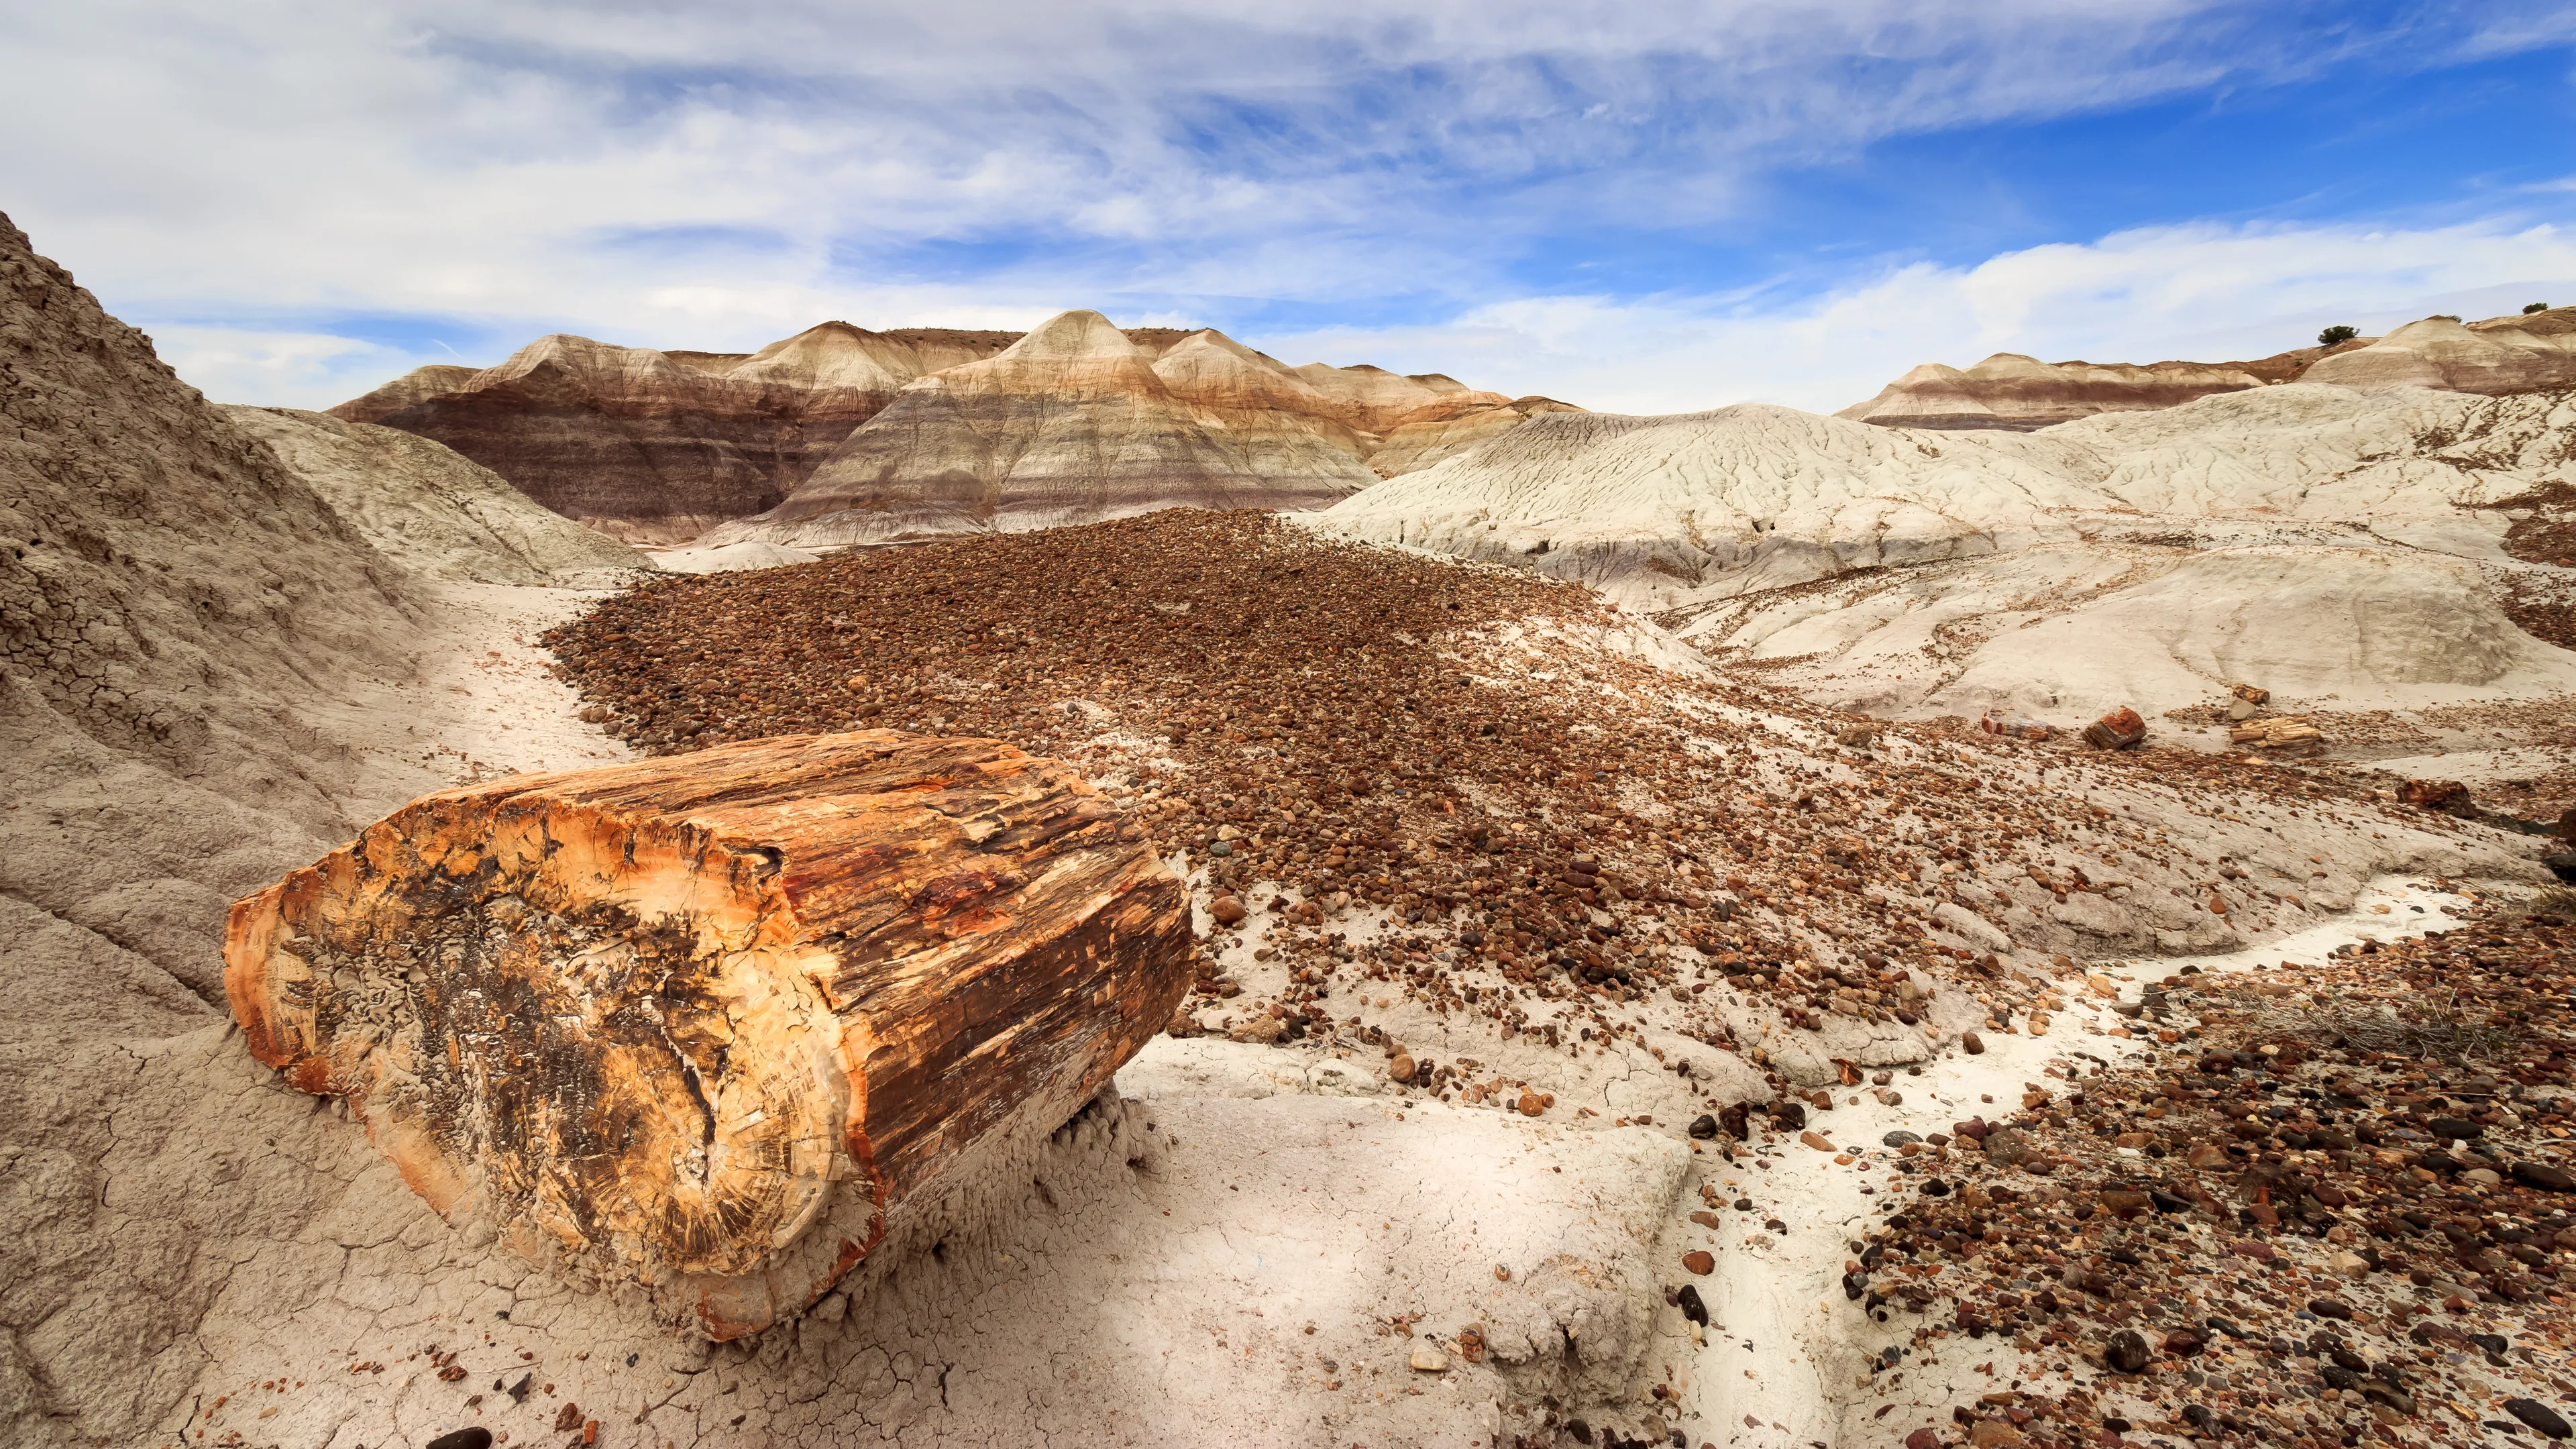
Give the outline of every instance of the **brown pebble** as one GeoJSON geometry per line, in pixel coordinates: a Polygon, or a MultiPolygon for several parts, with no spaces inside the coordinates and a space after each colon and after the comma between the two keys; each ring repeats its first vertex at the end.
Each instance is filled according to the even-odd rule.
{"type": "Polygon", "coordinates": [[[1714,1256],[1705,1250],[1695,1249],[1682,1254],[1682,1263],[1686,1270],[1695,1275],[1705,1276],[1713,1272],[1715,1265],[1714,1256]]]}

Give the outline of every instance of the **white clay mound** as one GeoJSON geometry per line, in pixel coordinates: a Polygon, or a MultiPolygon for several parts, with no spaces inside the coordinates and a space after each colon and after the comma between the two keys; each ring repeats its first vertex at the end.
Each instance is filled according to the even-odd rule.
{"type": "Polygon", "coordinates": [[[1683,626],[1685,638],[1776,666],[1769,678],[1843,707],[1897,716],[2006,712],[2077,723],[2126,704],[2151,716],[2221,695],[2233,681],[2259,681],[2285,699],[2333,699],[2339,709],[2372,709],[2549,695],[2576,688],[2576,657],[2525,634],[2498,610],[2472,565],[2403,549],[2280,545],[2206,551],[2118,544],[2067,544],[1916,570],[1858,575],[1821,588],[1761,595],[1708,611],[1683,626]]]}
{"type": "Polygon", "coordinates": [[[1592,584],[1633,609],[1662,613],[1699,643],[1797,663],[1783,679],[1853,707],[1891,711],[2182,706],[2258,674],[2295,693],[2381,700],[2520,697],[2576,685],[2576,658],[2525,635],[2500,614],[2478,572],[2524,569],[2500,547],[2512,518],[2494,505],[2576,479],[2576,402],[2565,392],[2507,396],[2297,384],[2221,394],[2160,411],[2103,414],[2034,432],[1916,432],[1754,404],[1677,417],[1548,414],[1461,457],[1387,482],[1316,517],[1313,525],[1340,534],[1524,567],[1592,584]]]}

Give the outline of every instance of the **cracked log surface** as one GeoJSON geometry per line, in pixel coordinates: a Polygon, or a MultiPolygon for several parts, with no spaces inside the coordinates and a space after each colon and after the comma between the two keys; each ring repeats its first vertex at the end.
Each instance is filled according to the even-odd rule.
{"type": "Polygon", "coordinates": [[[976,1145],[1066,1120],[1169,1020],[1190,980],[1191,935],[1185,891],[1124,819],[1064,766],[991,741],[869,732],[776,738],[587,771],[511,777],[415,800],[324,859],[235,904],[227,933],[225,988],[254,1055],[302,1091],[343,1096],[409,1184],[446,1217],[553,1242],[587,1277],[636,1280],[725,1339],[800,1311],[881,1242],[912,1201],[928,1203],[970,1173],[976,1145]]]}

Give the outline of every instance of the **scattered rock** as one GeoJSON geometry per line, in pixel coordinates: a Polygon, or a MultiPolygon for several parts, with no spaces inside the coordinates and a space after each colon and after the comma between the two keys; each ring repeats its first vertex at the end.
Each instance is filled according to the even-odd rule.
{"type": "Polygon", "coordinates": [[[2147,725],[2134,709],[2124,707],[2100,718],[2083,731],[2083,740],[2094,749],[2112,750],[2132,749],[2144,741],[2147,725]]]}
{"type": "Polygon", "coordinates": [[[2533,1430],[2551,1439],[2564,1440],[2571,1437],[2571,1427],[2567,1419],[2550,1407],[2528,1398],[2512,1398],[2503,1401],[2501,1406],[2516,1419],[2533,1430]]]}

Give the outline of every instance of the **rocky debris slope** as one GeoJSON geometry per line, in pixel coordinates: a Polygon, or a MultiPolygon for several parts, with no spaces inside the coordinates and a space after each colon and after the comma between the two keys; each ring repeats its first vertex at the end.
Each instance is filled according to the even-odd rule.
{"type": "MultiPolygon", "coordinates": [[[[1507,572],[1320,542],[1278,519],[1169,512],[1095,527],[950,542],[759,573],[652,583],[551,638],[613,731],[653,750],[855,724],[994,735],[1084,764],[1192,877],[1215,953],[1176,1032],[1231,1036],[1210,1051],[1280,1051],[1270,1092],[1382,1098],[1586,1129],[1644,1127],[1693,1148],[1693,1179],[1716,1191],[1724,1141],[1752,1116],[1804,1123],[1808,1093],[1928,1058],[1999,1013],[2044,1031],[2092,957],[2207,949],[2334,919],[2372,874],[2397,865],[2537,881],[2527,850],[2472,824],[2406,809],[2336,775],[2159,750],[2115,755],[1923,726],[1876,728],[1716,674],[1577,591],[1507,572]],[[1049,581],[1078,574],[1100,586],[1072,594],[1049,581]]],[[[1674,1297],[1622,1393],[1587,1405],[1506,1397],[1504,1422],[1518,1430],[1674,1427],[1699,1353],[1674,1297]]],[[[1795,1202],[1770,1208],[1791,1233],[1831,1230],[1795,1202]]]]}
{"type": "Polygon", "coordinates": [[[904,385],[928,372],[993,355],[1011,343],[1012,334],[931,329],[876,332],[830,321],[749,354],[668,353],[558,334],[528,344],[502,363],[461,378],[453,367],[425,368],[329,411],[350,422],[381,424],[435,440],[500,475],[550,509],[632,542],[681,542],[722,521],[770,507],[791,492],[851,430],[883,408],[904,385]]]}
{"type": "Polygon", "coordinates": [[[1898,1144],[1897,1197],[1846,1270],[1852,1311],[1886,1325],[1886,1347],[1868,1369],[1875,1395],[1898,1397],[1942,1360],[1988,1359],[1994,1390],[1952,1410],[1957,1425],[1915,1429],[1907,1444],[2136,1444],[2164,1436],[2222,1443],[2493,1443],[2490,1431],[2564,1438],[2576,1403],[2565,1274],[2576,1267],[2576,1041],[2568,1006],[2576,981],[2576,922],[2563,892],[2533,908],[2484,910],[2470,925],[2411,940],[2341,946],[2326,960],[2222,975],[2186,968],[2120,1008],[2156,1046],[2122,1063],[2071,1050],[1995,1110],[1898,1144]]]}
{"type": "Polygon", "coordinates": [[[239,430],[264,443],[368,542],[413,573],[434,579],[495,584],[580,587],[613,584],[624,571],[652,569],[653,561],[632,548],[568,520],[533,501],[498,475],[436,442],[405,431],[298,410],[226,406],[219,411],[239,430]]]}
{"type": "MultiPolygon", "coordinates": [[[[998,736],[1040,752],[1115,765],[1148,831],[1284,934],[1364,905],[1426,930],[1457,968],[1544,987],[1541,998],[1644,1000],[1722,964],[1760,991],[1796,956],[1841,960],[1892,931],[1915,944],[1869,947],[1859,1017],[1912,1029],[1898,961],[2028,936],[2034,949],[2193,949],[2308,916],[2358,887],[2350,841],[2332,844],[2340,867],[2290,851],[2255,877],[2248,861],[2170,910],[2153,899],[2166,850],[2134,855],[2135,823],[2080,799],[2100,790],[2176,791],[2156,811],[2240,793],[2376,812],[2375,796],[2335,778],[2165,752],[2101,755],[1972,734],[1896,735],[1706,671],[1583,593],[1514,574],[1311,540],[1284,521],[1174,512],[1098,527],[959,542],[756,573],[654,582],[550,638],[616,734],[652,751],[858,725],[998,736]],[[2004,771],[2075,770],[2051,808],[2024,809],[1973,782],[2004,771]],[[1998,872],[2001,886],[1969,892],[1992,921],[1943,898],[1954,877],[1998,872]],[[1782,938],[1764,901],[1790,902],[1822,941],[1782,938]],[[1044,581],[1078,574],[1102,586],[1070,594],[1044,581]]],[[[1527,1018],[1527,992],[1502,990],[1483,1013],[1527,1018]]],[[[1323,1024],[1328,994],[1297,990],[1298,1020],[1323,1024]]],[[[1302,936],[1295,950],[1345,965],[1334,946],[1302,936]]],[[[1405,987],[1445,994],[1441,971],[1416,971],[1405,987]]],[[[2409,813],[2409,833],[2455,827],[2409,813]]]]}
{"type": "Polygon", "coordinates": [[[2221,395],[2159,412],[2102,415],[2032,434],[1911,432],[1754,405],[1674,418],[1544,417],[1473,454],[1387,483],[1320,515],[1316,527],[1582,579],[1715,649],[1781,669],[1781,680],[1846,706],[1903,714],[2011,709],[2081,722],[2121,705],[2153,713],[2194,705],[2249,679],[2288,694],[2422,704],[2544,695],[2571,686],[2565,650],[2523,624],[2546,614],[2576,478],[2576,394],[2548,391],[2495,399],[2408,389],[2382,394],[2300,385],[2221,395]]]}
{"type": "Polygon", "coordinates": [[[559,513],[631,542],[675,544],[784,503],[811,479],[818,485],[763,532],[732,532],[721,540],[860,542],[984,526],[1038,526],[1030,518],[1098,518],[1132,510],[1139,500],[1313,507],[1378,477],[1360,464],[1384,451],[1380,473],[1421,466],[1562,404],[1476,392],[1445,376],[1312,364],[1293,370],[1212,330],[1116,329],[1088,312],[1063,314],[1031,334],[921,329],[876,332],[833,321],[749,354],[653,351],[560,334],[537,340],[494,368],[425,367],[330,410],[348,422],[385,424],[449,445],[559,513]],[[916,382],[960,368],[928,396],[907,396],[916,382]],[[884,428],[853,433],[900,400],[884,428]]]}

